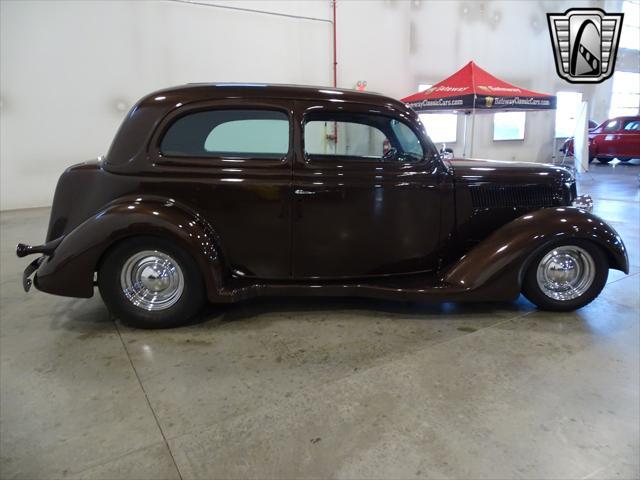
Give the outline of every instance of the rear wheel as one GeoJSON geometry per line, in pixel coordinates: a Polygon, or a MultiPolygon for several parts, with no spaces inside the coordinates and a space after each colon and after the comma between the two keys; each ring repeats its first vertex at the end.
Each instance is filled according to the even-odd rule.
{"type": "Polygon", "coordinates": [[[600,157],[596,159],[601,163],[604,164],[610,163],[613,160],[610,158],[604,158],[600,157]]]}
{"type": "Polygon", "coordinates": [[[579,240],[573,240],[550,246],[535,256],[525,275],[523,286],[523,293],[529,300],[543,310],[564,311],[570,311],[583,307],[595,299],[605,286],[608,275],[609,264],[602,250],[591,242],[579,240]]]}
{"type": "Polygon", "coordinates": [[[102,262],[98,274],[98,283],[101,294],[109,310],[126,324],[139,328],[166,328],[186,324],[201,308],[205,299],[203,282],[196,264],[188,254],[171,242],[160,238],[150,237],[136,237],[122,242],[110,250],[102,262]]]}

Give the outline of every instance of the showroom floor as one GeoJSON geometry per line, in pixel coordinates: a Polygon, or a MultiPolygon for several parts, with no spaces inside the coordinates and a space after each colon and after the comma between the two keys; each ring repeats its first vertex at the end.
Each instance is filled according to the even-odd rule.
{"type": "Polygon", "coordinates": [[[90,300],[69,299],[21,290],[20,275],[27,262],[13,256],[17,241],[38,242],[44,238],[48,209],[32,209],[1,214],[0,354],[1,358],[1,478],[424,478],[637,478],[640,474],[640,329],[640,222],[639,165],[597,165],[581,179],[580,192],[594,195],[597,213],[612,222],[630,249],[631,276],[612,271],[604,293],[588,307],[569,315],[538,312],[524,298],[513,304],[427,305],[351,299],[266,299],[225,307],[210,307],[202,324],[174,330],[138,332],[111,321],[98,295],[90,300]]]}

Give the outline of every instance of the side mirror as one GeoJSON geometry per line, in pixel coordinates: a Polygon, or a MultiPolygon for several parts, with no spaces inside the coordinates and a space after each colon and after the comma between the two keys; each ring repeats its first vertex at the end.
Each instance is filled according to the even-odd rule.
{"type": "Polygon", "coordinates": [[[443,147],[440,152],[441,156],[445,159],[449,160],[454,158],[454,156],[453,149],[449,148],[445,148],[443,147]]]}

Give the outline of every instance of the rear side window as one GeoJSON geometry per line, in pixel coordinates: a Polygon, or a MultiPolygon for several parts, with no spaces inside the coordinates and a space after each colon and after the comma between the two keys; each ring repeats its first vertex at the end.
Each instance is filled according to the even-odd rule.
{"type": "Polygon", "coordinates": [[[633,121],[629,122],[625,125],[624,130],[636,131],[640,131],[640,120],[636,120],[638,121],[633,121]]]}
{"type": "Polygon", "coordinates": [[[289,123],[287,115],[283,112],[267,110],[237,110],[212,110],[190,114],[180,118],[173,123],[161,141],[161,151],[163,155],[195,157],[231,157],[279,159],[286,155],[289,149],[289,123]]]}

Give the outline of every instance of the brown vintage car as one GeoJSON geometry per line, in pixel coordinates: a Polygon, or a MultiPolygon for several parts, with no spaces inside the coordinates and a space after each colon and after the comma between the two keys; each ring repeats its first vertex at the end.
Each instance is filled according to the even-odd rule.
{"type": "Polygon", "coordinates": [[[578,309],[595,298],[605,285],[609,267],[628,272],[628,259],[622,240],[612,227],[590,213],[588,198],[577,197],[575,179],[569,170],[551,165],[473,160],[443,160],[428,137],[415,112],[398,101],[380,95],[336,89],[270,85],[194,84],[155,92],[139,101],[128,114],[105,157],[69,167],[58,181],[45,245],[18,245],[17,255],[43,254],[25,270],[23,282],[27,291],[32,283],[42,291],[65,296],[92,297],[96,284],[110,310],[129,324],[141,327],[164,327],[184,323],[196,314],[204,302],[232,302],[265,295],[312,295],[357,296],[434,301],[513,301],[522,291],[530,301],[545,309],[564,310],[578,309]]]}

